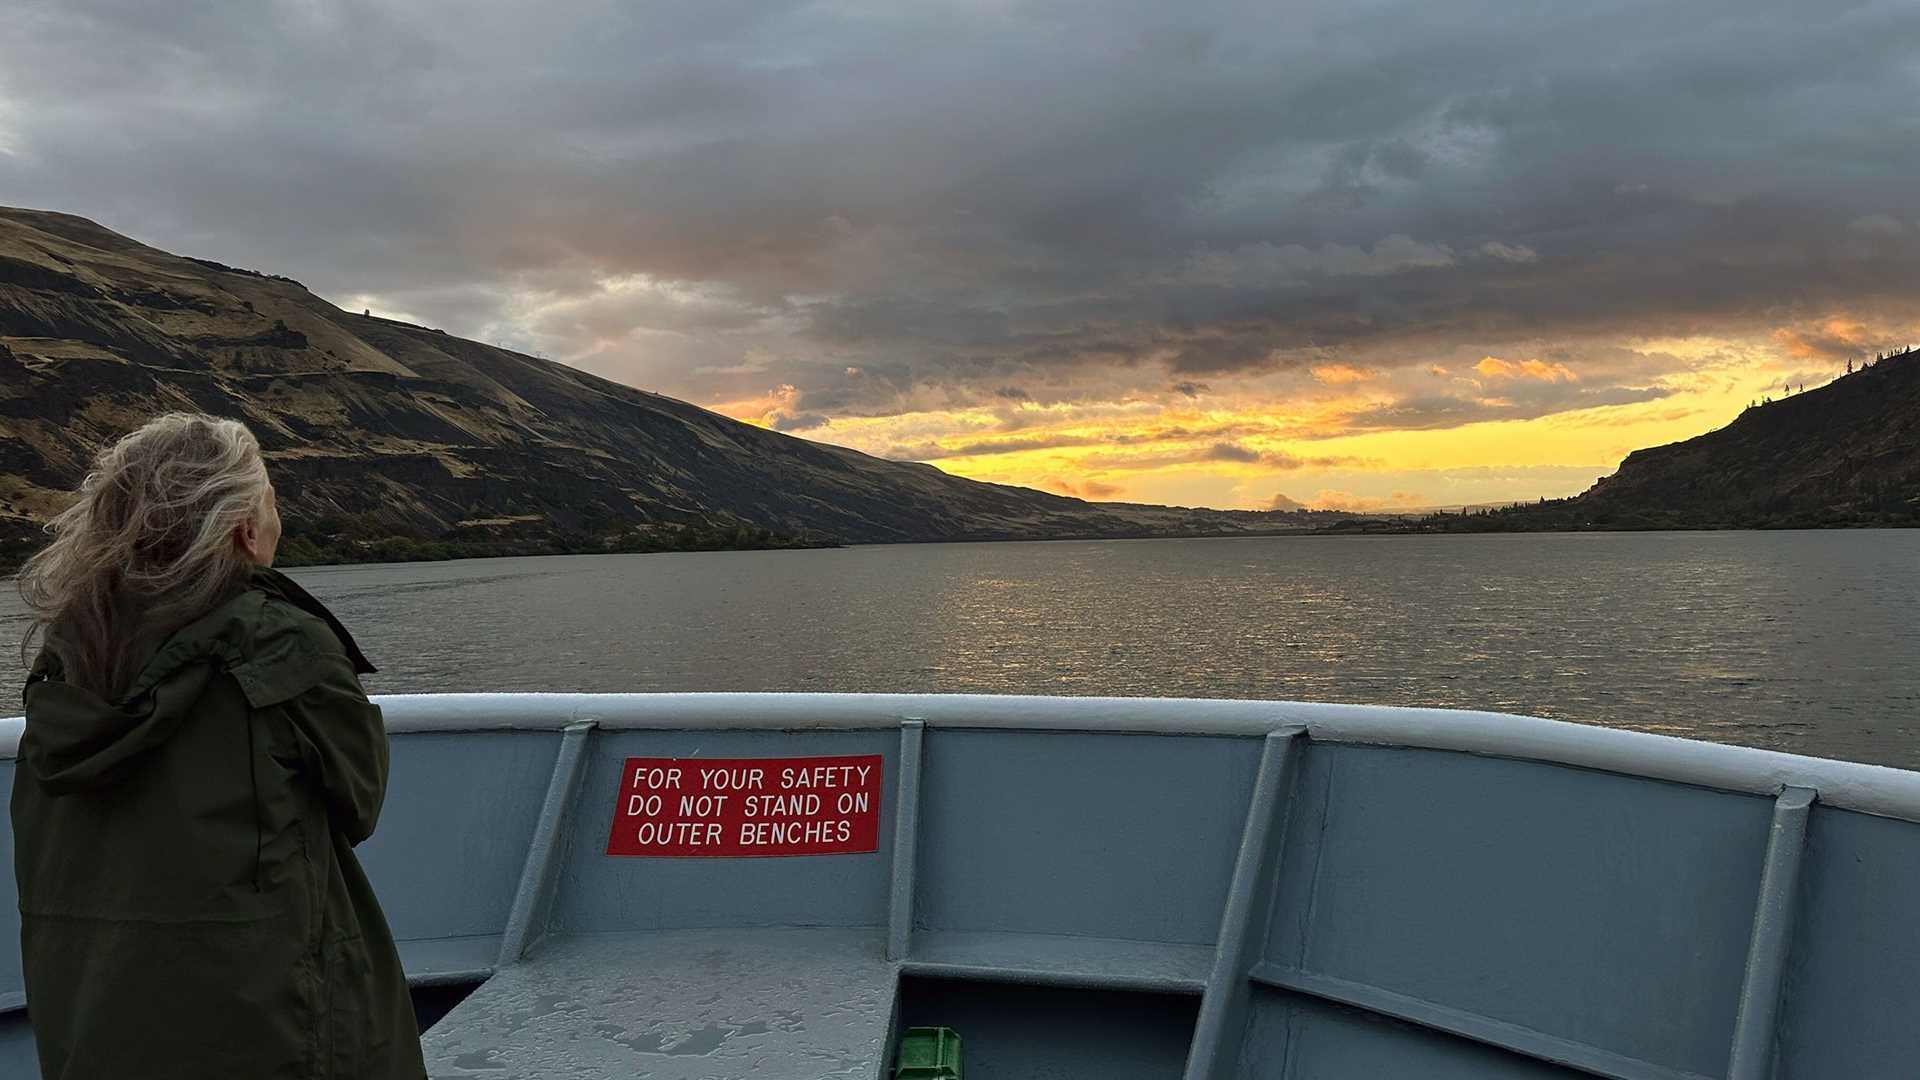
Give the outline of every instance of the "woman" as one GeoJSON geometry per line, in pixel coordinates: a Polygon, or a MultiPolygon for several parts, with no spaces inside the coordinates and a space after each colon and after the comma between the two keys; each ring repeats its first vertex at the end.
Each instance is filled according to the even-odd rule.
{"type": "Polygon", "coordinates": [[[366,699],[357,676],[373,670],[333,615],[271,565],[281,530],[272,489],[255,438],[238,422],[173,413],[150,422],[100,454],[74,505],[52,521],[53,540],[26,564],[19,581],[33,618],[28,641],[44,636],[25,688],[26,724],[11,803],[28,1009],[47,1080],[171,1078],[417,1080],[425,1075],[414,1016],[390,930],[351,849],[372,832],[384,795],[388,753],[380,710],[366,699]]]}

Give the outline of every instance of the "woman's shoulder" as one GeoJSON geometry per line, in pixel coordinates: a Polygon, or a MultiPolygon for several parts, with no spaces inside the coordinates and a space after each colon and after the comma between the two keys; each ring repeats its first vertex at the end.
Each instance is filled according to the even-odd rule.
{"type": "Polygon", "coordinates": [[[250,573],[245,591],[233,601],[247,623],[254,646],[284,638],[303,643],[316,651],[341,651],[340,646],[326,621],[301,600],[310,599],[290,578],[269,568],[256,567],[250,573]]]}
{"type": "Polygon", "coordinates": [[[253,587],[266,593],[278,605],[282,617],[305,616],[302,625],[307,633],[320,634],[329,645],[336,644],[352,664],[356,674],[367,674],[377,670],[368,660],[346,627],[330,609],[296,582],[279,571],[264,566],[254,570],[253,587]]]}
{"type": "Polygon", "coordinates": [[[253,570],[245,593],[235,601],[236,615],[249,624],[242,644],[240,662],[228,667],[253,705],[260,707],[289,699],[316,684],[332,670],[345,666],[356,675],[374,671],[350,635],[332,612],[284,574],[264,567],[253,570]]]}

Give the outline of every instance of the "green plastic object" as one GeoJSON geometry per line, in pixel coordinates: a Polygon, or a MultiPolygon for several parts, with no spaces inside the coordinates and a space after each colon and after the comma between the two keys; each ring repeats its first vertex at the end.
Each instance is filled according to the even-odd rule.
{"type": "Polygon", "coordinates": [[[961,1039],[957,1033],[945,1027],[916,1027],[906,1030],[900,1041],[895,1080],[961,1080],[961,1039]]]}

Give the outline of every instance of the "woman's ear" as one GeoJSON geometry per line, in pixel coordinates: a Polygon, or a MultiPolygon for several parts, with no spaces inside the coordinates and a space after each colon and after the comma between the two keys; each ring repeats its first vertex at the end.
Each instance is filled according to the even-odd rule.
{"type": "Polygon", "coordinates": [[[236,546],[249,557],[257,559],[259,544],[259,533],[257,519],[250,518],[236,528],[234,535],[236,546]]]}

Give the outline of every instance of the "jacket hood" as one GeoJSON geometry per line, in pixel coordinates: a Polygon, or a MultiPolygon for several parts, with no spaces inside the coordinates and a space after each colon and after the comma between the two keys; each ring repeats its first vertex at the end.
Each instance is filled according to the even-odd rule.
{"type": "Polygon", "coordinates": [[[253,708],[261,708],[293,698],[315,684],[323,668],[312,662],[320,649],[344,649],[357,675],[375,671],[345,629],[323,605],[285,575],[268,568],[255,568],[243,592],[168,636],[150,655],[123,696],[111,703],[94,692],[68,684],[63,678],[59,636],[51,636],[28,677],[24,694],[27,717],[19,758],[53,794],[115,786],[132,772],[141,758],[173,736],[218,671],[233,675],[253,708]]]}

